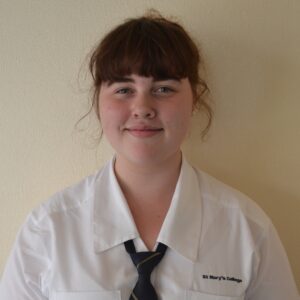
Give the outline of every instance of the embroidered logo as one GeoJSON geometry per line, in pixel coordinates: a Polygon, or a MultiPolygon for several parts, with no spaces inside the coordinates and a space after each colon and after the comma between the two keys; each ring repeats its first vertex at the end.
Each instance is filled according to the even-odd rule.
{"type": "Polygon", "coordinates": [[[204,279],[216,280],[221,281],[230,281],[238,283],[241,283],[242,281],[242,279],[240,279],[233,277],[227,276],[223,276],[207,275],[206,274],[201,277],[204,279]]]}

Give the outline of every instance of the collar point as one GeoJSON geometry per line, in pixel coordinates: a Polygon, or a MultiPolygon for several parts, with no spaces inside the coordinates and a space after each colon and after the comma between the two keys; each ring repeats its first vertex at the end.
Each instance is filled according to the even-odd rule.
{"type": "Polygon", "coordinates": [[[133,233],[131,234],[125,235],[120,237],[120,239],[108,240],[110,239],[100,239],[97,237],[94,238],[94,252],[96,253],[100,253],[110,249],[124,243],[124,242],[128,240],[132,240],[138,237],[137,233],[133,233]]]}

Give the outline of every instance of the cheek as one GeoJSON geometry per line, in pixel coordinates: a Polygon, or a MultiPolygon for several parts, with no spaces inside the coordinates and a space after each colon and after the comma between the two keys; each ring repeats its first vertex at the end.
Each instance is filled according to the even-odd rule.
{"type": "Polygon", "coordinates": [[[110,130],[114,128],[116,128],[122,125],[126,119],[126,114],[124,110],[118,105],[114,103],[108,102],[102,102],[104,103],[100,103],[100,115],[102,127],[104,131],[106,130],[110,130]]]}
{"type": "Polygon", "coordinates": [[[174,129],[175,130],[185,132],[190,125],[191,121],[192,112],[191,109],[184,107],[178,107],[180,108],[173,109],[169,109],[166,114],[164,120],[165,118],[165,122],[169,125],[169,127],[174,129]]]}
{"type": "Polygon", "coordinates": [[[99,106],[100,114],[101,118],[106,118],[106,115],[111,114],[112,114],[114,110],[113,109],[113,105],[111,103],[103,101],[104,102],[100,102],[99,106]]]}

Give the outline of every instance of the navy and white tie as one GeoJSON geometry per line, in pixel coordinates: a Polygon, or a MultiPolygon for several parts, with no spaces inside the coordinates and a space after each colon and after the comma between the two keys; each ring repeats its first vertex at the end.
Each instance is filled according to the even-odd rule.
{"type": "Polygon", "coordinates": [[[161,243],[159,243],[155,252],[138,252],[137,253],[132,239],[124,243],[126,249],[138,271],[138,279],[136,284],[130,296],[129,300],[158,300],[157,294],[151,282],[151,274],[154,268],[156,267],[163,257],[167,249],[167,246],[161,243]]]}

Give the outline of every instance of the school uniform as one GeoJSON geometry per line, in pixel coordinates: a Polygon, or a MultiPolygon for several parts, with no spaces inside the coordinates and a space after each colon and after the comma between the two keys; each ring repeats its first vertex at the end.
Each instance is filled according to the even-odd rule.
{"type": "MultiPolygon", "coordinates": [[[[269,219],[256,204],[242,194],[211,177],[205,173],[194,168],[183,158],[180,174],[169,210],[165,219],[157,240],[168,247],[165,255],[151,275],[151,280],[160,300],[200,299],[205,300],[294,300],[299,299],[297,290],[285,252],[274,228],[269,219]]],[[[56,194],[29,215],[18,235],[1,280],[0,293],[0,300],[127,300],[137,280],[137,271],[124,247],[124,242],[133,239],[137,251],[148,251],[140,237],[127,204],[114,173],[114,158],[97,173],[84,179],[79,183],[56,194]]]]}

